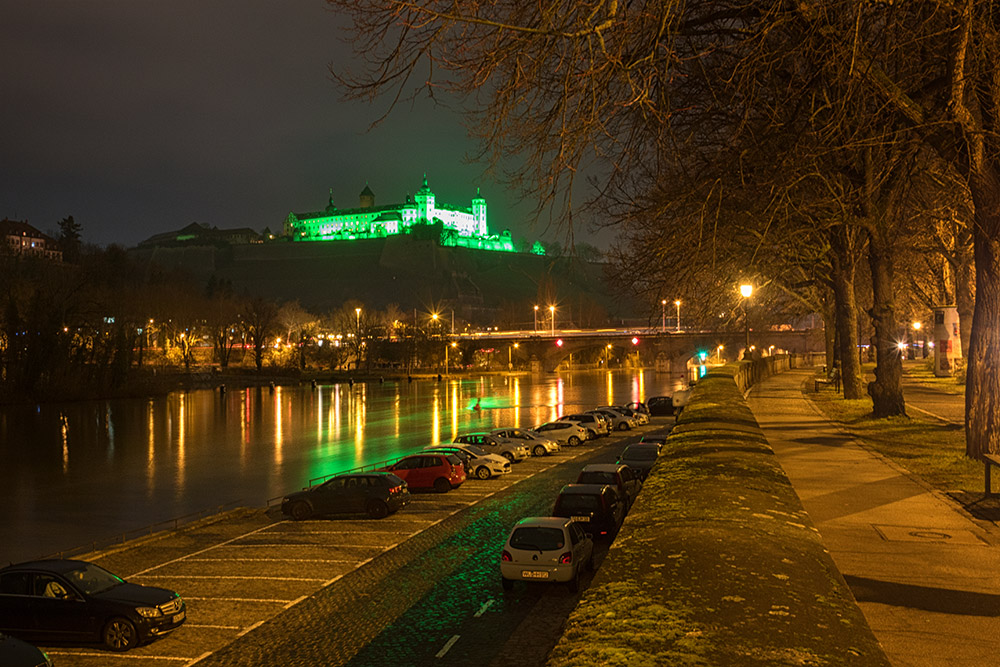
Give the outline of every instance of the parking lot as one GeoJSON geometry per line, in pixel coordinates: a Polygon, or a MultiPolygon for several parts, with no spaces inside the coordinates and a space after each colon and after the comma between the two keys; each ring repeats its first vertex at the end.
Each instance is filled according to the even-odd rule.
{"type": "Polygon", "coordinates": [[[381,520],[362,518],[320,519],[297,522],[286,520],[276,508],[237,510],[182,529],[124,545],[118,549],[82,557],[137,583],[176,590],[187,602],[187,622],[173,634],[121,655],[95,648],[44,646],[59,666],[194,665],[291,607],[298,605],[320,590],[336,585],[342,578],[460,512],[539,473],[591,454],[598,448],[617,446],[639,434],[663,427],[662,422],[603,438],[544,457],[533,457],[514,466],[512,473],[501,478],[483,481],[472,479],[447,494],[414,493],[410,504],[401,511],[381,520]]]}

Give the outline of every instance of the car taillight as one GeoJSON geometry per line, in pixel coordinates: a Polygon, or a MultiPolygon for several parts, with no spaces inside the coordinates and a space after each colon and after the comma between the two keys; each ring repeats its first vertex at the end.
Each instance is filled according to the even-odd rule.
{"type": "Polygon", "coordinates": [[[560,564],[570,564],[572,561],[572,552],[566,552],[560,556],[559,561],[560,564]]]}
{"type": "Polygon", "coordinates": [[[505,562],[512,562],[512,556],[507,550],[503,550],[501,560],[505,562]]]}
{"type": "Polygon", "coordinates": [[[402,486],[398,485],[390,488],[390,490],[389,490],[391,494],[400,493],[402,490],[402,486]]]}

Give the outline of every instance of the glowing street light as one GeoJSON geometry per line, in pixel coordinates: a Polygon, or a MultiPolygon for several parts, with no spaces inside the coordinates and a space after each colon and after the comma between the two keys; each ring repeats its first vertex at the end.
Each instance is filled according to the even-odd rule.
{"type": "Polygon", "coordinates": [[[665,333],[666,329],[665,316],[665,307],[667,302],[666,299],[661,299],[661,332],[665,333]]]}
{"type": "Polygon", "coordinates": [[[743,358],[745,360],[752,360],[752,354],[750,346],[748,307],[749,300],[753,292],[753,284],[745,283],[740,285],[740,292],[743,298],[743,305],[745,325],[745,348],[743,358]]]}
{"type": "Polygon", "coordinates": [[[554,336],[554,316],[556,308],[552,305],[550,305],[549,308],[551,320],[551,332],[554,336]]]}
{"type": "Polygon", "coordinates": [[[537,333],[538,327],[538,323],[537,318],[539,309],[539,305],[534,305],[534,329],[537,333]]]}
{"type": "Polygon", "coordinates": [[[680,309],[681,301],[675,299],[674,304],[676,307],[676,331],[679,332],[680,330],[680,309]]]}
{"type": "Polygon", "coordinates": [[[362,308],[359,307],[355,308],[356,314],[357,327],[360,332],[360,317],[361,309],[362,308]]]}

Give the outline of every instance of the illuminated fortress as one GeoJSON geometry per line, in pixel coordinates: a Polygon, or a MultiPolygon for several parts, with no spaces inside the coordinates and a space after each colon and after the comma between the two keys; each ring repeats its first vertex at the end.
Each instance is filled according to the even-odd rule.
{"type": "MultiPolygon", "coordinates": [[[[317,212],[289,213],[284,224],[284,235],[294,241],[343,240],[377,238],[414,233],[423,229],[432,235],[437,232],[441,246],[455,246],[495,251],[515,252],[510,230],[505,230],[498,235],[490,235],[487,223],[487,203],[478,190],[469,207],[458,207],[437,203],[435,195],[429,188],[425,173],[422,185],[412,199],[407,195],[405,203],[382,206],[375,206],[375,195],[367,184],[360,194],[359,207],[349,209],[339,209],[334,205],[332,191],[326,209],[317,212]]],[[[541,244],[536,242],[530,251],[536,254],[545,254],[541,244]]]]}

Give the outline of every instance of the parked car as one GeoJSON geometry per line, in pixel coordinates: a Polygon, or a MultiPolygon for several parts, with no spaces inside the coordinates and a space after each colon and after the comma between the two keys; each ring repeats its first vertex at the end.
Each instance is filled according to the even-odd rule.
{"type": "Polygon", "coordinates": [[[642,482],[638,475],[627,465],[614,463],[612,464],[589,464],[582,469],[576,481],[579,484],[606,484],[615,488],[619,496],[626,502],[626,510],[632,506],[642,486],[642,482]]]}
{"type": "Polygon", "coordinates": [[[624,406],[628,408],[635,412],[650,415],[650,412],[647,406],[644,402],[630,402],[624,406]]]}
{"type": "Polygon", "coordinates": [[[621,406],[599,406],[599,410],[609,410],[617,412],[625,416],[628,420],[630,428],[634,428],[645,423],[648,423],[648,416],[645,416],[645,422],[643,420],[640,416],[628,408],[621,406]]]}
{"type": "Polygon", "coordinates": [[[528,447],[516,440],[509,440],[498,437],[490,433],[482,432],[480,433],[471,433],[460,435],[454,439],[454,443],[474,445],[489,453],[496,454],[508,459],[512,463],[522,462],[530,455],[528,447]]]}
{"type": "Polygon", "coordinates": [[[650,414],[654,416],[667,416],[672,415],[674,411],[673,406],[673,400],[671,396],[655,396],[647,399],[646,404],[650,414]]]}
{"type": "Polygon", "coordinates": [[[7,635],[0,633],[0,664],[4,667],[52,667],[53,663],[45,652],[28,643],[7,635]]]}
{"type": "Polygon", "coordinates": [[[531,452],[533,456],[542,456],[559,452],[561,448],[559,444],[556,440],[548,438],[527,429],[517,428],[499,428],[490,433],[504,439],[509,440],[521,441],[531,452]]]}
{"type": "Polygon", "coordinates": [[[460,459],[452,454],[438,454],[420,453],[404,457],[392,465],[379,469],[378,472],[390,472],[405,480],[410,489],[434,490],[442,494],[458,487],[466,480],[466,474],[460,459]]]}
{"type": "Polygon", "coordinates": [[[571,591],[577,592],[582,569],[594,570],[594,547],[592,538],[579,523],[563,517],[529,517],[520,520],[513,528],[503,548],[500,565],[502,583],[505,590],[512,589],[515,581],[568,582],[571,591]]]}
{"type": "Polygon", "coordinates": [[[655,444],[659,446],[661,451],[666,442],[668,435],[666,434],[645,434],[640,439],[639,444],[655,444]]]}
{"type": "Polygon", "coordinates": [[[570,421],[553,421],[537,426],[531,430],[543,436],[554,439],[561,444],[572,446],[576,446],[588,439],[588,432],[586,428],[576,422],[570,421]]]}
{"type": "Polygon", "coordinates": [[[372,518],[382,518],[404,507],[411,500],[407,482],[393,473],[364,472],[338,475],[314,487],[286,495],[281,506],[282,513],[296,520],[302,520],[315,516],[349,513],[366,513],[372,518]]]}
{"type": "Polygon", "coordinates": [[[660,446],[652,443],[638,443],[627,446],[619,457],[617,462],[627,465],[633,469],[644,481],[658,457],[660,450],[660,446]]]}
{"type": "Polygon", "coordinates": [[[691,389],[683,389],[675,392],[672,397],[672,402],[674,413],[679,415],[682,410],[689,402],[691,394],[691,389]]]}
{"type": "Polygon", "coordinates": [[[575,421],[588,430],[588,439],[595,439],[599,437],[610,433],[610,428],[605,421],[593,414],[581,413],[576,413],[559,417],[559,421],[575,421]]]}
{"type": "Polygon", "coordinates": [[[616,407],[627,416],[633,418],[638,425],[644,425],[649,423],[650,419],[648,413],[625,406],[618,406],[616,407]]]}
{"type": "Polygon", "coordinates": [[[591,414],[602,424],[606,433],[609,434],[614,430],[612,420],[609,416],[597,411],[589,411],[583,414],[591,414]]]}
{"type": "Polygon", "coordinates": [[[635,426],[634,420],[630,419],[622,413],[612,409],[604,408],[587,411],[589,413],[597,413],[602,414],[609,419],[612,430],[616,430],[620,431],[629,430],[635,426]]]}
{"type": "Polygon", "coordinates": [[[451,445],[442,445],[429,448],[424,451],[453,453],[461,458],[463,455],[468,458],[462,461],[468,475],[481,479],[486,479],[511,473],[511,464],[509,460],[501,455],[491,454],[474,445],[453,444],[451,445]]]}
{"type": "Polygon", "coordinates": [[[174,591],[130,583],[94,564],[78,560],[40,560],[11,565],[0,570],[0,630],[27,641],[49,642],[92,643],[99,642],[112,651],[125,651],[179,628],[186,619],[186,605],[174,591]]]}
{"type": "Polygon", "coordinates": [[[595,538],[599,537],[613,539],[622,524],[626,511],[625,502],[611,485],[603,484],[568,484],[562,488],[554,506],[553,515],[570,518],[576,522],[586,523],[588,532],[595,538]]]}

